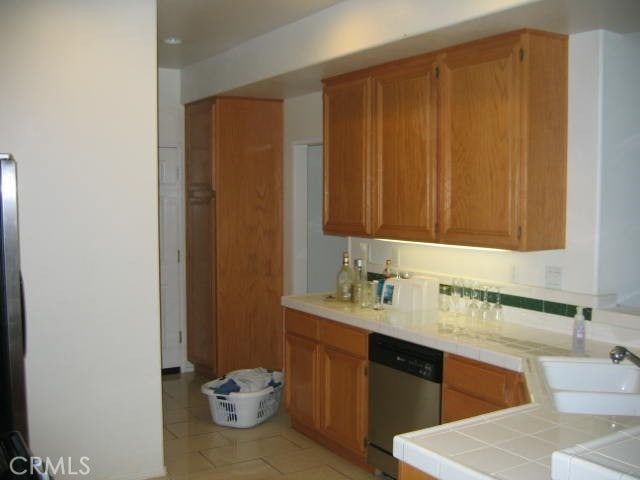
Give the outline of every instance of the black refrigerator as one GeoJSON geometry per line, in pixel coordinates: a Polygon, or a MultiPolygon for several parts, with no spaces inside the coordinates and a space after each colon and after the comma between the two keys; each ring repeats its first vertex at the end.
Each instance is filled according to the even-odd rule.
{"type": "Polygon", "coordinates": [[[11,155],[0,153],[0,183],[1,187],[0,218],[0,306],[1,310],[0,325],[0,479],[47,478],[39,468],[34,468],[34,458],[28,446],[28,435],[24,359],[26,352],[26,338],[23,293],[20,264],[17,192],[17,165],[11,155]]]}

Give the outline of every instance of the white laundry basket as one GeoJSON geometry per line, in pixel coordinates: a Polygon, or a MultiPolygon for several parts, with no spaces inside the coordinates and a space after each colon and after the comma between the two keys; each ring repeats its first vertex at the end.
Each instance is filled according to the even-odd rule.
{"type": "Polygon", "coordinates": [[[225,377],[219,378],[201,385],[201,392],[207,396],[212,419],[218,425],[240,428],[250,428],[263,422],[275,414],[279,408],[284,380],[282,372],[273,371],[273,379],[280,384],[274,387],[270,386],[258,392],[245,393],[235,392],[228,394],[217,394],[213,389],[226,381],[225,377]]]}

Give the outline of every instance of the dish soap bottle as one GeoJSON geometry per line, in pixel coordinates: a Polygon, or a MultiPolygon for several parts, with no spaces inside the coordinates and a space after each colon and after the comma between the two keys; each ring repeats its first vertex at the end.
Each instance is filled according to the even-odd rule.
{"type": "Polygon", "coordinates": [[[582,311],[582,307],[578,306],[576,314],[574,317],[573,331],[572,344],[572,350],[575,355],[585,355],[585,338],[586,334],[585,325],[585,321],[584,316],[582,311]]]}
{"type": "Polygon", "coordinates": [[[350,302],[352,297],[352,285],[355,279],[355,273],[349,264],[349,254],[346,250],[343,254],[342,266],[337,275],[336,280],[336,300],[344,302],[350,302]]]}

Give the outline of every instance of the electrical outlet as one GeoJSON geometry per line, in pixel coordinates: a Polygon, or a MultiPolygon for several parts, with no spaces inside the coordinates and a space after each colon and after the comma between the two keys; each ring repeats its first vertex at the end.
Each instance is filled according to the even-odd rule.
{"type": "Polygon", "coordinates": [[[561,289],[562,285],[562,268],[558,266],[546,266],[545,271],[545,287],[552,289],[561,289]]]}

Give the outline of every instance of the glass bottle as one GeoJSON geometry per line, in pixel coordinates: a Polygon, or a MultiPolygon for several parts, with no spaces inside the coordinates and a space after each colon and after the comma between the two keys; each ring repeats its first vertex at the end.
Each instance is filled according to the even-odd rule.
{"type": "Polygon", "coordinates": [[[387,259],[385,263],[385,267],[383,273],[383,277],[386,279],[394,277],[392,270],[391,263],[391,259],[387,259]]]}
{"type": "Polygon", "coordinates": [[[354,271],[349,264],[349,254],[346,250],[343,254],[342,268],[338,272],[336,279],[336,300],[344,302],[350,302],[352,297],[352,285],[355,279],[355,275],[354,271]]]}
{"type": "Polygon", "coordinates": [[[355,275],[354,279],[352,283],[352,296],[351,300],[352,302],[360,305],[362,301],[364,296],[363,273],[363,260],[360,258],[354,260],[354,265],[355,275]]]}

